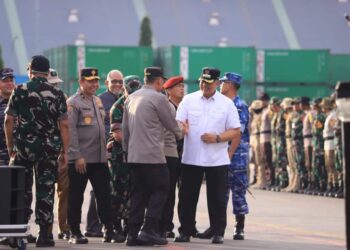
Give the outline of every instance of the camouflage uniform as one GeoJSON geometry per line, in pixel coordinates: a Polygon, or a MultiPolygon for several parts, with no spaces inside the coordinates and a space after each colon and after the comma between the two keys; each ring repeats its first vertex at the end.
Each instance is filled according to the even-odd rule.
{"type": "Polygon", "coordinates": [[[304,111],[305,115],[303,119],[303,141],[304,145],[305,161],[305,165],[307,174],[307,178],[308,186],[306,189],[308,191],[311,189],[313,177],[312,168],[312,143],[311,124],[313,113],[312,109],[308,111],[304,111]]]}
{"type": "Polygon", "coordinates": [[[341,122],[338,118],[337,121],[334,126],[335,136],[334,142],[335,146],[335,159],[336,179],[335,196],[338,197],[344,197],[344,190],[343,169],[343,164],[342,139],[341,122]]]}
{"type": "Polygon", "coordinates": [[[277,158],[276,171],[276,182],[277,186],[281,188],[285,188],[288,184],[288,177],[287,168],[286,168],[288,163],[286,151],[286,135],[285,131],[286,125],[286,113],[287,112],[282,109],[281,109],[276,118],[276,152],[277,158]]]}
{"type": "MultiPolygon", "coordinates": [[[[249,159],[249,115],[248,106],[237,95],[233,101],[237,109],[239,115],[241,126],[241,136],[240,143],[237,148],[231,159],[231,163],[229,166],[228,177],[228,183],[231,189],[232,193],[233,214],[237,215],[241,215],[248,214],[249,210],[245,195],[246,195],[246,190],[248,186],[247,170],[249,159]]],[[[227,195],[227,202],[229,197],[227,195]]]]}
{"type": "Polygon", "coordinates": [[[325,120],[325,116],[320,110],[313,116],[312,123],[312,144],[313,148],[312,163],[312,169],[314,178],[314,182],[316,186],[316,190],[325,191],[327,175],[325,167],[324,148],[324,140],[322,135],[324,127],[325,120]]]}
{"type": "Polygon", "coordinates": [[[297,171],[293,188],[291,191],[297,191],[301,186],[302,190],[307,185],[306,180],[305,158],[303,138],[303,122],[304,112],[301,110],[297,111],[293,111],[292,121],[292,128],[291,132],[292,146],[293,153],[295,165],[297,171]]]}
{"type": "Polygon", "coordinates": [[[14,155],[10,161],[10,165],[17,165],[24,166],[26,179],[25,186],[25,211],[26,221],[27,223],[32,213],[31,206],[32,199],[33,169],[34,167],[36,182],[36,206],[35,211],[37,224],[47,226],[53,224],[53,212],[55,184],[57,173],[57,160],[61,145],[60,132],[58,126],[58,121],[62,119],[67,119],[67,108],[64,95],[61,91],[47,84],[47,79],[38,77],[25,84],[16,87],[10,99],[6,114],[17,117],[18,124],[18,128],[16,132],[16,140],[14,146],[14,155]]]}
{"type": "MultiPolygon", "coordinates": [[[[108,163],[111,175],[112,205],[113,209],[116,213],[116,219],[120,221],[122,219],[127,220],[129,216],[130,198],[130,181],[129,170],[126,165],[124,159],[124,155],[121,143],[116,141],[110,138],[109,141],[113,141],[113,145],[111,151],[111,157],[108,161],[108,163]]],[[[115,102],[111,108],[110,113],[110,118],[111,124],[117,123],[121,124],[122,122],[125,98],[125,96],[122,96],[115,102]]]]}
{"type": "Polygon", "coordinates": [[[3,99],[1,96],[0,98],[0,166],[4,165],[8,165],[9,161],[9,157],[7,148],[6,144],[6,140],[4,130],[5,108],[6,109],[8,101],[9,100],[3,99]]]}

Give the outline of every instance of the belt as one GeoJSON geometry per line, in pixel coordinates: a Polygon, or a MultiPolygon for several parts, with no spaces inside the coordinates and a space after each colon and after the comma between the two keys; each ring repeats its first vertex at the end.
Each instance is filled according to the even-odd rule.
{"type": "Polygon", "coordinates": [[[304,135],[303,138],[312,138],[312,135],[304,135]]]}
{"type": "Polygon", "coordinates": [[[291,136],[290,135],[286,135],[286,138],[291,138],[291,136]]]}
{"type": "Polygon", "coordinates": [[[334,138],[334,136],[328,136],[330,137],[325,137],[324,140],[333,140],[334,138]]]}
{"type": "Polygon", "coordinates": [[[259,133],[263,134],[270,134],[271,132],[269,129],[268,131],[263,131],[259,133]]]}
{"type": "Polygon", "coordinates": [[[260,132],[256,132],[258,133],[254,133],[251,135],[260,135],[260,132]]]}

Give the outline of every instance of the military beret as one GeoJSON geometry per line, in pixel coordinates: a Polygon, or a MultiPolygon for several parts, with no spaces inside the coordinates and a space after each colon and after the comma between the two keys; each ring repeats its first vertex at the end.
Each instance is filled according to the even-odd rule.
{"type": "Polygon", "coordinates": [[[184,82],[184,78],[181,76],[170,77],[164,84],[163,87],[164,89],[168,89],[171,88],[180,83],[183,83],[184,82]]]}
{"type": "Polygon", "coordinates": [[[262,101],[269,101],[270,100],[270,96],[266,93],[264,93],[266,92],[262,93],[258,99],[262,101]]]}
{"type": "Polygon", "coordinates": [[[29,70],[29,69],[34,72],[43,73],[48,73],[50,68],[50,64],[48,59],[44,56],[40,55],[35,55],[37,56],[33,56],[28,64],[28,66],[27,70],[29,70]]]}
{"type": "Polygon", "coordinates": [[[274,105],[280,105],[281,103],[281,99],[278,97],[272,97],[270,100],[269,104],[274,105]]]}
{"type": "Polygon", "coordinates": [[[215,68],[208,67],[204,67],[202,70],[202,73],[199,79],[209,83],[213,83],[215,81],[219,79],[220,74],[220,70],[215,68]]]}
{"type": "Polygon", "coordinates": [[[0,76],[1,80],[5,80],[7,78],[14,78],[14,76],[13,72],[14,72],[12,68],[3,68],[1,69],[0,70],[0,76]]]}
{"type": "Polygon", "coordinates": [[[100,79],[100,77],[98,75],[98,69],[93,67],[89,67],[87,68],[82,68],[80,71],[80,79],[92,80],[96,79],[100,79]]]}
{"type": "Polygon", "coordinates": [[[222,78],[220,78],[220,81],[230,81],[239,85],[242,83],[243,77],[240,75],[236,73],[232,72],[226,72],[222,78]]]}
{"type": "Polygon", "coordinates": [[[301,98],[301,102],[300,103],[305,105],[309,105],[310,101],[310,98],[305,96],[302,96],[301,98]]]}
{"type": "Polygon", "coordinates": [[[136,75],[131,75],[124,77],[123,81],[124,85],[124,87],[128,93],[129,94],[130,94],[141,88],[142,84],[140,78],[136,75]]]}

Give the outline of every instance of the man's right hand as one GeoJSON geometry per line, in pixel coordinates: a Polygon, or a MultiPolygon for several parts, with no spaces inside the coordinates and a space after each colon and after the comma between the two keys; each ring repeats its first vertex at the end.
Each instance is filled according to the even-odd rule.
{"type": "Polygon", "coordinates": [[[76,171],[80,174],[85,174],[86,172],[86,163],[84,158],[82,157],[80,158],[75,160],[75,167],[76,171]]]}

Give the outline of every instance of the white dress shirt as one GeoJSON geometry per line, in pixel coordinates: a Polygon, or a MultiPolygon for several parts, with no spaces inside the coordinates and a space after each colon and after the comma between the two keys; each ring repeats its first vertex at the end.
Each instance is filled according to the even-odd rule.
{"type": "Polygon", "coordinates": [[[192,165],[207,167],[212,167],[226,165],[230,164],[230,160],[228,156],[228,152],[227,148],[228,142],[212,143],[206,143],[201,140],[201,134],[210,133],[219,135],[229,129],[240,128],[240,122],[237,110],[234,104],[230,99],[218,92],[208,99],[204,97],[201,91],[198,91],[193,93],[186,95],[178,108],[176,116],[176,120],[184,122],[188,119],[189,127],[188,133],[184,138],[184,146],[182,158],[182,163],[192,165]]]}

